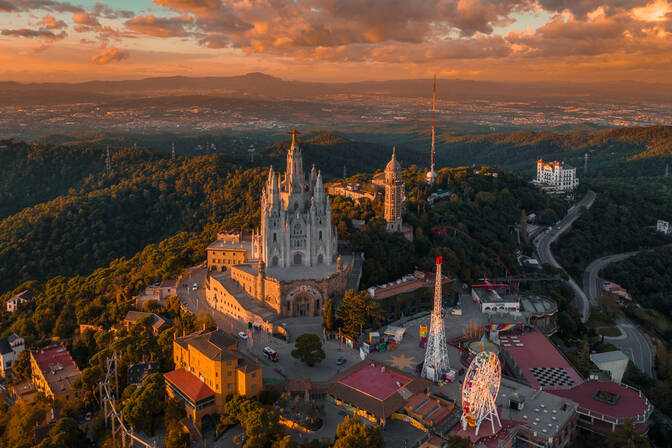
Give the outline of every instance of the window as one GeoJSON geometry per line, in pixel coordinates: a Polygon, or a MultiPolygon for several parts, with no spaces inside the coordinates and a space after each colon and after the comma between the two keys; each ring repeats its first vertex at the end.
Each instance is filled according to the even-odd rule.
{"type": "Polygon", "coordinates": [[[293,262],[296,265],[298,265],[302,264],[302,257],[301,253],[297,253],[294,255],[293,262]]]}
{"type": "Polygon", "coordinates": [[[318,237],[321,242],[322,238],[322,231],[320,230],[318,235],[319,235],[318,237]]]}
{"type": "Polygon", "coordinates": [[[319,264],[323,264],[323,255],[321,254],[319,254],[317,258],[317,263],[319,264]]]}
{"type": "Polygon", "coordinates": [[[256,378],[256,372],[254,372],[251,374],[251,378],[256,378]]]}
{"type": "Polygon", "coordinates": [[[216,379],[218,377],[218,373],[216,370],[215,375],[216,379]]]}
{"type": "Polygon", "coordinates": [[[278,265],[278,257],[276,256],[274,256],[271,261],[271,266],[275,267],[276,266],[278,265]]]}
{"type": "Polygon", "coordinates": [[[275,233],[273,233],[273,242],[277,242],[277,234],[275,233]]]}
{"type": "Polygon", "coordinates": [[[228,377],[232,376],[232,372],[230,371],[228,371],[227,374],[227,376],[230,376],[228,377]]]}
{"type": "Polygon", "coordinates": [[[230,390],[231,390],[232,386],[232,384],[230,383],[228,384],[227,385],[227,389],[230,390]]]}
{"type": "Polygon", "coordinates": [[[253,384],[251,388],[252,391],[255,391],[256,389],[256,384],[253,384]]]}

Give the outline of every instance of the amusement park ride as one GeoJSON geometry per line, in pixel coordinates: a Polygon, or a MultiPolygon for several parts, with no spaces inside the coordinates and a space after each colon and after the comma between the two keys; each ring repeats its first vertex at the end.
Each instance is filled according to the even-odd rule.
{"type": "Polygon", "coordinates": [[[484,351],[477,354],[472,361],[465,376],[462,389],[462,428],[466,431],[468,426],[475,429],[475,435],[478,435],[481,423],[488,420],[491,422],[492,432],[495,433],[495,419],[500,429],[502,425],[498,416],[495,401],[500,388],[501,374],[501,366],[496,353],[484,351]]]}

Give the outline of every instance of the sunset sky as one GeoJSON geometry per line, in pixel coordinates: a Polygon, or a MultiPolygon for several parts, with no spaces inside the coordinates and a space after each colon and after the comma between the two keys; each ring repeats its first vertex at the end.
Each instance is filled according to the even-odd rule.
{"type": "Polygon", "coordinates": [[[97,79],[131,79],[155,76],[227,76],[259,71],[286,79],[318,81],[346,81],[429,77],[436,71],[440,77],[501,80],[545,80],[592,81],[628,79],[655,82],[672,82],[672,0],[425,0],[110,0],[103,2],[91,0],[0,0],[0,80],[33,81],[77,81],[97,79]]]}

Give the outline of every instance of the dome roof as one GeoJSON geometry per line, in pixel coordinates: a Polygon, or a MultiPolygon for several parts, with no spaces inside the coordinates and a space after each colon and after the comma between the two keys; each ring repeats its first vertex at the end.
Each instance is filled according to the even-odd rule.
{"type": "Polygon", "coordinates": [[[389,171],[392,170],[397,171],[401,171],[401,167],[397,160],[396,159],[396,151],[394,147],[393,148],[393,152],[391,160],[388,163],[385,168],[385,171],[389,171]]]}

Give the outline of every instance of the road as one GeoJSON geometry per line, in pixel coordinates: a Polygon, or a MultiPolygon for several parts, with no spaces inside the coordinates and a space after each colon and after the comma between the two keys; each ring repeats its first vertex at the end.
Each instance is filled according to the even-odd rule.
{"type": "MultiPolygon", "coordinates": [[[[535,247],[540,263],[547,263],[559,269],[563,269],[555,259],[551,251],[551,244],[563,233],[570,228],[573,223],[580,215],[582,206],[590,209],[597,195],[590,189],[582,200],[569,210],[566,216],[560,222],[555,224],[550,231],[543,232],[534,241],[535,247]]],[[[581,313],[581,319],[583,323],[587,322],[590,312],[590,303],[585,293],[570,276],[568,283],[574,292],[577,299],[577,307],[581,313]]]]}
{"type": "Polygon", "coordinates": [[[623,253],[611,255],[597,259],[590,263],[584,272],[583,285],[584,291],[593,306],[597,306],[598,304],[597,300],[598,294],[597,288],[598,284],[598,278],[599,272],[605,268],[608,264],[624,260],[639,253],[639,251],[632,251],[623,253]]]}
{"type": "MultiPolygon", "coordinates": [[[[619,318],[615,323],[621,331],[622,335],[618,337],[605,337],[605,342],[611,343],[627,354],[634,364],[643,372],[650,376],[654,377],[654,361],[655,357],[653,347],[648,337],[635,325],[625,318],[619,318]]],[[[608,264],[624,260],[639,253],[641,251],[632,251],[623,253],[606,256],[593,261],[586,269],[584,273],[584,292],[594,306],[598,306],[598,284],[600,271],[605,268],[608,264]]]]}

